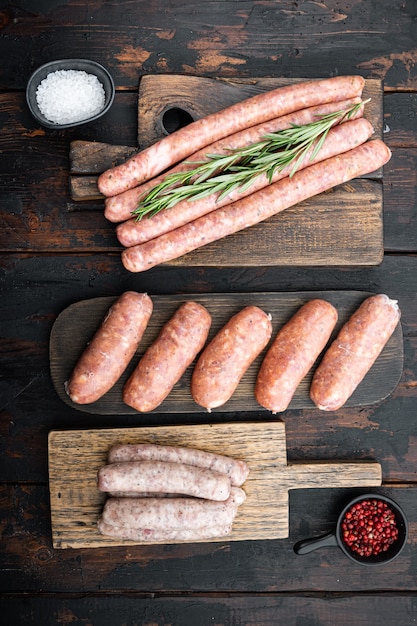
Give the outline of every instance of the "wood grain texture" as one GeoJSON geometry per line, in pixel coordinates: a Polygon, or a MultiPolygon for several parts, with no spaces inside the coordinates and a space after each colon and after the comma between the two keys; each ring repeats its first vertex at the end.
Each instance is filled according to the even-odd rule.
{"type": "MultiPolygon", "coordinates": [[[[294,293],[216,294],[205,295],[195,294],[175,296],[151,296],[154,306],[153,314],[134,358],[122,376],[112,389],[99,400],[89,405],[75,405],[65,392],[64,385],[83,350],[94,334],[114,299],[102,298],[78,302],[64,310],[57,319],[52,330],[50,340],[50,353],[51,375],[57,393],[64,402],[85,412],[108,414],[138,414],[135,410],[124,403],[122,399],[123,386],[141,356],[158,334],[162,327],[184,300],[194,300],[206,306],[213,317],[208,342],[232,315],[248,305],[256,305],[272,316],[273,336],[277,333],[280,327],[308,300],[318,297],[326,299],[338,309],[339,319],[332,337],[367,295],[362,292],[296,292],[294,293]]],[[[384,350],[361,384],[347,402],[345,406],[361,406],[377,402],[389,395],[397,384],[402,372],[403,350],[401,324],[399,324],[384,350]]],[[[254,388],[257,371],[266,352],[266,347],[245,374],[233,396],[225,405],[211,411],[215,413],[255,410],[270,414],[255,401],[254,388]]],[[[151,413],[207,413],[204,409],[194,402],[190,393],[191,365],[165,400],[151,413]]],[[[300,384],[288,408],[314,408],[309,396],[309,388],[314,367],[300,384]]]]}
{"type": "Polygon", "coordinates": [[[107,538],[98,532],[95,526],[107,495],[98,491],[96,482],[98,469],[106,463],[106,456],[110,447],[117,443],[149,443],[190,447],[245,460],[250,468],[249,476],[242,487],[248,499],[240,506],[233,524],[232,533],[225,538],[215,538],[207,542],[271,539],[288,537],[288,493],[290,489],[300,488],[378,486],[382,483],[381,466],[376,462],[326,463],[287,465],[285,429],[283,422],[256,422],[243,424],[214,424],[191,426],[176,426],[85,431],[52,431],[49,436],[49,478],[53,544],[55,548],[94,547],[143,543],[107,538]]]}

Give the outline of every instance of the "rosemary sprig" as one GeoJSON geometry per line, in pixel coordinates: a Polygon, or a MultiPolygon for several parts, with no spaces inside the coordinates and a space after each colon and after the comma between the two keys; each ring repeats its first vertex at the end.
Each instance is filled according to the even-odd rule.
{"type": "Polygon", "coordinates": [[[236,189],[246,190],[258,176],[266,175],[270,183],[274,173],[292,165],[289,177],[293,176],[306,156],[311,151],[310,160],[313,160],[320,150],[331,128],[354,116],[360,107],[365,106],[369,99],[349,108],[328,114],[313,122],[303,125],[292,125],[290,128],[267,134],[260,141],[243,148],[239,148],[225,155],[207,154],[205,161],[188,162],[196,166],[188,171],[169,173],[163,181],[146,193],[133,213],[139,221],[143,216],[152,216],[163,210],[170,208],[182,200],[197,200],[214,193],[219,193],[217,200],[222,199],[236,189]]]}

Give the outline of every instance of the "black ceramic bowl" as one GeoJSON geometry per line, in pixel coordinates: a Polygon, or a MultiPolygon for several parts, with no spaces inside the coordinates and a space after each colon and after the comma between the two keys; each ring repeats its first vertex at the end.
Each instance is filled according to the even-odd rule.
{"type": "Polygon", "coordinates": [[[113,80],[110,74],[103,66],[96,62],[90,60],[80,59],[64,59],[50,62],[41,66],[32,74],[28,82],[26,90],[26,95],[27,103],[32,114],[37,121],[44,127],[57,130],[74,127],[95,121],[108,112],[113,102],[115,93],[115,88],[113,80]],[[83,71],[88,74],[95,75],[103,86],[105,94],[105,101],[103,107],[98,114],[83,120],[64,124],[55,123],[47,119],[40,110],[37,101],[36,92],[39,85],[49,74],[60,70],[70,70],[83,71]]]}
{"type": "Polygon", "coordinates": [[[321,537],[304,540],[297,543],[294,547],[294,551],[300,555],[307,554],[319,548],[333,546],[338,546],[349,559],[362,565],[371,566],[386,564],[394,559],[400,554],[406,543],[408,535],[408,523],[404,513],[397,503],[387,497],[373,493],[369,493],[356,497],[348,502],[339,515],[336,526],[336,531],[321,537]],[[398,529],[398,537],[391,545],[387,551],[371,556],[362,556],[350,549],[343,539],[342,528],[342,524],[346,514],[353,505],[361,502],[365,500],[378,500],[386,503],[393,512],[395,516],[396,525],[398,529]]]}

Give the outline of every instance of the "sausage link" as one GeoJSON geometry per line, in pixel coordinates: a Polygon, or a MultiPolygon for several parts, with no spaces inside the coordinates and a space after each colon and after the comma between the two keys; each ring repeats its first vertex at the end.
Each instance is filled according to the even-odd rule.
{"type": "Polygon", "coordinates": [[[170,232],[145,243],[125,249],[122,253],[122,262],[125,268],[132,272],[140,272],[179,257],[193,250],[258,223],[300,202],[354,178],[376,170],[390,160],[391,153],[388,147],[380,140],[376,139],[367,142],[343,154],[335,156],[296,172],[292,178],[287,177],[227,206],[212,212],[170,232]]]}
{"type": "Polygon", "coordinates": [[[134,529],[124,526],[116,526],[106,523],[99,519],[97,525],[98,529],[101,534],[115,538],[135,541],[140,542],[156,543],[161,542],[167,543],[171,541],[185,541],[190,542],[227,536],[232,532],[232,524],[224,525],[211,525],[200,528],[172,529],[164,530],[142,529],[134,529]]]}
{"type": "Polygon", "coordinates": [[[118,462],[147,460],[148,461],[167,461],[188,464],[218,472],[229,476],[232,485],[239,486],[244,483],[249,473],[249,467],[245,461],[196,449],[176,446],[167,446],[143,443],[145,444],[121,444],[115,445],[109,450],[108,457],[108,463],[118,462]]]}
{"type": "MultiPolygon", "coordinates": [[[[143,197],[156,185],[164,181],[169,174],[187,171],[195,167],[195,163],[208,160],[207,154],[223,155],[261,140],[267,133],[276,132],[289,128],[294,125],[304,125],[316,121],[320,117],[341,110],[347,110],[361,102],[361,98],[353,98],[339,102],[332,102],[298,111],[251,127],[215,142],[198,151],[166,172],[138,186],[117,195],[105,199],[105,206],[104,215],[110,222],[122,222],[129,219],[143,197]]],[[[351,119],[358,118],[363,115],[363,107],[360,107],[351,119]]],[[[148,223],[149,219],[147,218],[141,222],[148,223]]],[[[155,233],[151,238],[161,233],[155,233]]]]}
{"type": "Polygon", "coordinates": [[[336,309],[329,303],[323,300],[315,299],[304,304],[286,324],[281,328],[269,349],[263,361],[257,377],[255,388],[255,396],[260,405],[275,413],[286,410],[299,384],[311,368],[315,361],[326,345],[335,326],[338,316],[336,309]]]}
{"type": "Polygon", "coordinates": [[[254,360],[266,346],[272,334],[272,326],[270,318],[266,313],[256,306],[248,306],[233,316],[211,341],[201,354],[193,371],[191,385],[191,392],[195,402],[209,410],[224,404],[230,399],[244,374],[254,360]]]}
{"type": "Polygon", "coordinates": [[[196,121],[180,129],[133,156],[128,161],[101,174],[98,179],[98,188],[103,195],[110,196],[118,194],[151,178],[200,149],[217,140],[254,125],[291,112],[327,102],[338,101],[361,95],[365,82],[361,76],[344,76],[314,81],[305,81],[256,95],[196,121]]]}
{"type": "Polygon", "coordinates": [[[144,354],[124,387],[123,394],[123,401],[128,405],[141,412],[151,411],[161,404],[203,347],[207,339],[211,323],[211,316],[205,307],[195,302],[188,301],[182,304],[171,319],[165,324],[158,337],[144,354]]]}
{"type": "Polygon", "coordinates": [[[142,337],[152,313],[153,307],[151,298],[146,294],[129,291],[122,294],[110,308],[100,327],[81,356],[65,386],[66,391],[73,402],[80,404],[87,404],[96,401],[112,388],[122,374],[133,357],[142,337]]]}
{"type": "MultiPolygon", "coordinates": [[[[120,224],[116,228],[116,234],[120,243],[127,247],[139,244],[161,235],[196,219],[214,210],[241,199],[259,190],[288,176],[294,166],[290,165],[284,168],[276,170],[271,178],[266,174],[256,177],[249,186],[233,190],[226,196],[221,197],[221,192],[214,193],[201,199],[181,201],[169,209],[161,211],[151,218],[145,218],[139,221],[133,218],[120,224]]],[[[344,123],[330,130],[321,148],[317,154],[313,155],[314,147],[310,150],[298,164],[298,171],[309,166],[352,149],[360,145],[370,138],[374,131],[373,126],[364,118],[344,123]]]]}
{"type": "Polygon", "coordinates": [[[397,302],[391,299],[384,293],[367,298],[353,314],[343,327],[324,355],[322,360],[314,374],[310,390],[310,397],[318,408],[328,411],[333,411],[342,407],[363,379],[376,360],[394,331],[400,319],[401,314],[397,302]]]}
{"type": "Polygon", "coordinates": [[[174,529],[201,528],[207,525],[227,525],[232,523],[241,502],[245,499],[244,492],[239,488],[235,487],[229,498],[223,502],[219,502],[189,498],[176,498],[172,499],[160,498],[139,499],[135,498],[108,498],[104,505],[101,517],[104,522],[116,526],[123,526],[134,529],[148,529],[165,531],[174,529]],[[234,494],[237,489],[240,494],[234,494]]]}
{"type": "Polygon", "coordinates": [[[225,475],[198,467],[177,463],[150,461],[129,461],[131,462],[114,463],[101,467],[98,472],[98,487],[100,491],[111,492],[127,492],[131,491],[167,493],[178,493],[211,500],[223,501],[229,497],[231,485],[229,478],[225,475]]]}

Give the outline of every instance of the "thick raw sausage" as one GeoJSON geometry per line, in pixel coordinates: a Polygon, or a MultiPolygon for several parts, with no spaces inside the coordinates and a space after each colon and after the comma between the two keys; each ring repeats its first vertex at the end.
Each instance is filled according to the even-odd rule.
{"type": "MultiPolygon", "coordinates": [[[[347,110],[361,102],[361,98],[352,98],[341,102],[332,102],[298,111],[251,127],[215,142],[192,155],[163,174],[125,192],[105,199],[105,208],[104,215],[110,222],[122,222],[129,219],[143,197],[156,185],[162,182],[169,174],[187,171],[195,167],[195,163],[208,160],[207,155],[211,154],[222,155],[227,154],[234,150],[247,146],[263,139],[265,134],[289,128],[293,125],[304,125],[316,121],[320,117],[341,110],[347,110]]],[[[363,106],[357,109],[356,115],[350,117],[351,120],[361,117],[363,113],[363,106]]]]}
{"type": "Polygon", "coordinates": [[[98,180],[98,188],[103,195],[110,196],[118,194],[151,178],[200,149],[217,140],[264,121],[312,106],[337,100],[341,100],[361,95],[365,82],[361,76],[342,76],[328,79],[302,82],[257,95],[198,120],[175,132],[135,155],[126,162],[101,174],[98,180]]]}
{"type": "Polygon", "coordinates": [[[327,301],[316,299],[305,303],[280,330],[269,348],[260,368],[255,385],[255,396],[260,405],[275,413],[286,410],[299,384],[311,368],[315,361],[326,345],[335,326],[338,317],[337,310],[327,301]]]}
{"type": "Polygon", "coordinates": [[[342,407],[365,376],[374,363],[394,331],[400,319],[401,314],[397,302],[391,299],[384,293],[367,298],[353,314],[343,327],[324,355],[322,360],[314,374],[310,390],[310,397],[319,409],[333,411],[342,407]]]}
{"type": "Polygon", "coordinates": [[[101,517],[103,522],[116,526],[123,526],[134,529],[149,529],[165,531],[169,529],[201,528],[207,525],[228,525],[232,523],[239,506],[245,499],[245,493],[240,488],[234,487],[228,499],[222,502],[217,502],[210,500],[202,500],[191,498],[147,498],[143,499],[131,498],[108,498],[104,505],[101,517]]]}
{"type": "Polygon", "coordinates": [[[92,403],[104,395],[118,380],[133,357],[145,330],[153,310],[152,300],[148,295],[129,291],[122,294],[111,307],[97,332],[81,356],[72,373],[70,378],[65,384],[66,391],[73,402],[80,404],[92,403]]]}
{"type": "Polygon", "coordinates": [[[243,484],[249,473],[249,467],[245,461],[196,449],[183,447],[158,445],[145,443],[143,444],[120,444],[112,446],[108,452],[108,463],[138,460],[177,462],[201,467],[227,475],[230,479],[233,486],[239,486],[243,484]]]}
{"type": "Polygon", "coordinates": [[[226,500],[230,494],[231,483],[229,478],[225,475],[202,468],[178,463],[151,461],[129,461],[131,462],[114,463],[101,467],[98,472],[98,487],[100,491],[111,492],[148,491],[168,493],[179,493],[196,497],[220,501],[226,500]]]}
{"type": "Polygon", "coordinates": [[[233,394],[244,374],[250,365],[265,347],[271,337],[272,327],[270,316],[256,306],[248,306],[233,316],[211,341],[201,354],[193,371],[191,383],[191,392],[195,402],[209,410],[225,404],[233,394]]]}
{"type": "MultiPolygon", "coordinates": [[[[222,197],[220,192],[195,200],[183,200],[169,209],[160,211],[157,215],[137,221],[133,218],[118,225],[116,231],[119,242],[126,247],[140,244],[192,221],[214,210],[241,199],[259,190],[288,176],[294,165],[290,165],[280,170],[276,170],[271,178],[266,174],[256,177],[249,186],[233,190],[226,196],[222,197]]],[[[313,147],[298,165],[299,170],[359,146],[372,136],[374,130],[371,124],[365,119],[359,119],[337,126],[329,131],[325,141],[317,155],[313,156],[313,147]]]]}
{"type": "Polygon", "coordinates": [[[99,532],[104,535],[119,539],[124,539],[139,542],[157,543],[162,542],[167,543],[171,541],[185,541],[190,542],[227,536],[232,532],[232,524],[224,525],[208,525],[201,528],[170,529],[166,530],[140,529],[134,529],[124,526],[116,526],[106,523],[99,519],[97,525],[99,532]]]}
{"type": "Polygon", "coordinates": [[[123,390],[123,401],[128,405],[141,412],[151,411],[161,404],[203,347],[207,339],[211,323],[211,316],[205,307],[198,303],[189,301],[182,304],[171,319],[165,324],[155,342],[149,347],[126,383],[123,390]]]}
{"type": "Polygon", "coordinates": [[[387,162],[392,154],[389,149],[381,140],[376,139],[367,142],[345,153],[315,164],[295,173],[292,179],[288,177],[220,209],[216,210],[181,227],[145,243],[125,249],[122,253],[122,262],[125,268],[132,272],[139,272],[176,258],[205,245],[258,223],[304,200],[354,178],[376,170],[387,162]]]}

